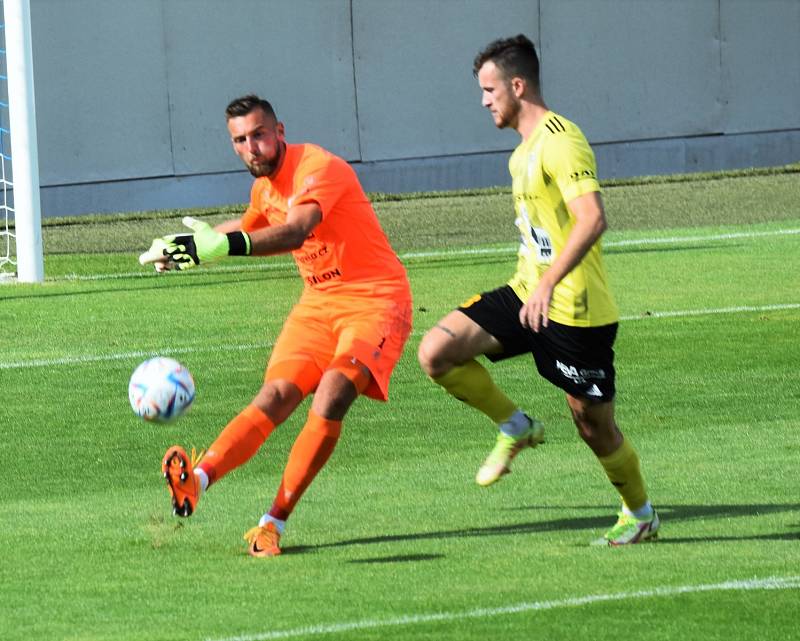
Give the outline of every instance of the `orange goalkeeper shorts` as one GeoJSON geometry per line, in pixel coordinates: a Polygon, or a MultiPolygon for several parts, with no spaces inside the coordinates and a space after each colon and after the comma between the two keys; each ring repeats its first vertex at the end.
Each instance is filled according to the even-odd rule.
{"type": "Polygon", "coordinates": [[[298,385],[305,396],[315,390],[323,374],[333,360],[340,356],[355,357],[369,369],[372,379],[363,393],[371,398],[387,401],[390,376],[400,357],[411,330],[412,320],[412,304],[410,294],[404,290],[399,297],[397,288],[391,288],[392,297],[333,294],[329,292],[306,291],[289,314],[272,351],[264,380],[286,379],[298,385]]]}

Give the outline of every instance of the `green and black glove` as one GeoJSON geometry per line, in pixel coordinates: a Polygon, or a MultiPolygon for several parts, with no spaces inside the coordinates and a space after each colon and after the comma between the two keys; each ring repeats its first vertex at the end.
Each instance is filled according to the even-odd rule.
{"type": "Polygon", "coordinates": [[[249,235],[243,231],[230,232],[226,234],[217,231],[207,223],[190,217],[184,217],[182,223],[193,230],[194,234],[175,234],[155,239],[148,250],[139,257],[140,264],[154,263],[157,271],[163,271],[172,269],[183,270],[195,267],[201,263],[212,262],[229,255],[251,255],[251,243],[249,235]]]}

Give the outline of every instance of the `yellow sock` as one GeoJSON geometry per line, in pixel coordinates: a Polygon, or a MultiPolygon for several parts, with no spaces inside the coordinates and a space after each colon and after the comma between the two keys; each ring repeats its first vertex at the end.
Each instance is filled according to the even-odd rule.
{"type": "Polygon", "coordinates": [[[634,449],[627,440],[623,440],[621,446],[611,455],[604,457],[598,457],[609,479],[620,494],[625,504],[629,510],[634,511],[644,506],[648,499],[644,481],[640,469],[639,457],[634,449]]]}
{"type": "Polygon", "coordinates": [[[461,365],[455,366],[445,374],[432,380],[446,389],[451,395],[485,414],[497,424],[503,423],[510,418],[517,408],[516,404],[507,397],[495,384],[487,370],[475,360],[471,360],[461,365]]]}

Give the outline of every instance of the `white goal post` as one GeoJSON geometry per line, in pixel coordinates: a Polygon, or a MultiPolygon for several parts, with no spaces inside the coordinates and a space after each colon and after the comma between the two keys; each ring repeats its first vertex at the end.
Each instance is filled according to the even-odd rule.
{"type": "Polygon", "coordinates": [[[29,0],[2,0],[3,12],[8,101],[8,132],[4,132],[5,138],[10,133],[10,154],[3,148],[3,205],[7,218],[11,210],[14,218],[14,234],[6,227],[7,240],[14,239],[16,260],[8,256],[9,263],[16,264],[16,278],[18,282],[40,282],[44,279],[37,141],[36,128],[29,0]],[[9,204],[8,193],[9,181],[13,195],[13,205],[9,204]],[[10,173],[5,166],[9,159],[11,167],[10,173]]]}

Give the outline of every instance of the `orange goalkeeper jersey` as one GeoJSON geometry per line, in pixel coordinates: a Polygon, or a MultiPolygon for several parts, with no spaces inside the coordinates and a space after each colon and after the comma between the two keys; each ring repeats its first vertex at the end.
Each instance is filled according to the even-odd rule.
{"type": "Polygon", "coordinates": [[[250,204],[241,221],[243,231],[252,231],[270,225],[284,224],[288,209],[295,205],[313,202],[318,204],[322,212],[322,220],[299,249],[291,252],[308,291],[366,294],[376,291],[398,293],[409,290],[405,270],[394,252],[354,171],[345,160],[315,145],[309,144],[287,144],[284,161],[276,176],[256,178],[252,187],[250,204]]]}

